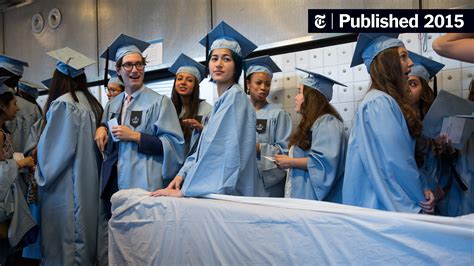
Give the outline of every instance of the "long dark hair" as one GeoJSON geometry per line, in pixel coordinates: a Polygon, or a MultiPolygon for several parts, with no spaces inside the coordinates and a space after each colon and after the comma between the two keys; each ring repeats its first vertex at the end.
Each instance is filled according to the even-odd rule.
{"type": "Polygon", "coordinates": [[[418,77],[419,80],[422,87],[422,92],[420,98],[418,102],[417,107],[418,110],[416,110],[419,114],[420,121],[421,120],[423,120],[425,116],[432,104],[434,100],[435,96],[433,91],[426,80],[422,78],[418,77]]]}
{"type": "MultiPolygon", "coordinates": [[[[96,119],[96,127],[100,124],[103,109],[98,101],[89,91],[87,85],[87,79],[85,73],[81,74],[74,78],[72,78],[64,74],[57,70],[55,70],[53,76],[49,93],[45,106],[44,114],[47,114],[48,111],[52,102],[61,96],[69,92],[75,102],[79,102],[79,101],[75,93],[79,91],[83,92],[93,111],[94,115],[96,119]]],[[[47,123],[45,115],[44,120],[44,124],[47,123]]]]}
{"type": "Polygon", "coordinates": [[[200,90],[200,86],[197,78],[193,76],[195,82],[194,83],[193,93],[188,97],[191,97],[190,101],[190,106],[187,108],[183,105],[182,96],[177,92],[175,87],[176,85],[176,76],[174,80],[172,94],[171,99],[179,117],[184,107],[185,112],[183,116],[180,120],[182,130],[187,141],[191,138],[192,129],[185,126],[181,121],[185,119],[196,119],[199,109],[199,104],[203,100],[199,98],[200,90]]]}
{"type": "Polygon", "coordinates": [[[330,114],[334,116],[342,122],[342,118],[335,108],[333,107],[322,93],[303,84],[303,91],[304,101],[301,106],[300,111],[302,118],[296,130],[292,135],[289,140],[289,146],[297,145],[304,150],[308,150],[311,146],[312,137],[310,136],[311,132],[311,128],[315,121],[320,117],[326,114],[330,114]]]}
{"type": "Polygon", "coordinates": [[[393,47],[385,50],[376,56],[372,63],[370,68],[371,84],[369,90],[376,89],[384,92],[390,95],[398,104],[404,116],[411,136],[416,138],[421,135],[422,126],[421,122],[408,102],[408,87],[406,79],[403,75],[400,59],[398,51],[398,47],[393,47]]]}

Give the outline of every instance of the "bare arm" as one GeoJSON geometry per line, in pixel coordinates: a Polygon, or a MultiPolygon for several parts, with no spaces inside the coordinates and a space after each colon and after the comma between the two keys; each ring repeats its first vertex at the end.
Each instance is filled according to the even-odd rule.
{"type": "Polygon", "coordinates": [[[448,33],[439,37],[433,41],[433,48],[439,55],[450,58],[462,61],[474,63],[474,33],[448,33]]]}

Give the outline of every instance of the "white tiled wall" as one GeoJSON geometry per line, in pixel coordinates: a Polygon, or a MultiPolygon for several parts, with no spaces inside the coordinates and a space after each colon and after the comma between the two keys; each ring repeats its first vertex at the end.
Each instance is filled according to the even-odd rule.
{"type": "MultiPolygon", "coordinates": [[[[331,102],[344,119],[345,130],[348,134],[352,126],[352,120],[359,104],[365,95],[370,83],[370,77],[364,65],[349,68],[355,46],[354,42],[339,45],[302,51],[275,56],[271,57],[281,68],[283,72],[274,75],[271,92],[269,97],[271,102],[280,104],[290,115],[293,121],[293,126],[297,127],[301,116],[294,112],[294,97],[300,79],[306,77],[306,73],[295,71],[295,67],[303,68],[316,73],[321,73],[348,86],[334,86],[333,98],[331,102]]],[[[466,98],[468,93],[468,87],[474,74],[474,64],[462,62],[441,57],[432,50],[432,41],[441,34],[430,33],[428,34],[409,33],[401,34],[399,38],[403,40],[408,50],[419,53],[432,59],[446,64],[445,68],[437,75],[438,89],[444,89],[460,96],[466,98]]]]}

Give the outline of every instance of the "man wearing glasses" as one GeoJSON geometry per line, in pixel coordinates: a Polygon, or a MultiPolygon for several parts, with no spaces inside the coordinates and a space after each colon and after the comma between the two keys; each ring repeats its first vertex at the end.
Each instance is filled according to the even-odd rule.
{"type": "Polygon", "coordinates": [[[184,139],[175,109],[170,99],[144,86],[144,78],[146,61],[142,53],[149,45],[149,43],[121,34],[100,57],[116,61],[115,67],[119,78],[123,83],[125,88],[123,93],[111,99],[106,105],[102,119],[102,124],[96,131],[95,140],[104,157],[101,176],[101,197],[104,201],[106,213],[110,214],[110,198],[117,190],[132,188],[140,188],[151,191],[164,187],[164,183],[173,178],[176,174],[184,159],[184,139]]]}

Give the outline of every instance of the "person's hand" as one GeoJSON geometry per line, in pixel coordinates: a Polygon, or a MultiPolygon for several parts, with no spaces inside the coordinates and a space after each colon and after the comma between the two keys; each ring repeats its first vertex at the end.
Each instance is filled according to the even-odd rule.
{"type": "Polygon", "coordinates": [[[184,125],[192,128],[195,129],[200,132],[203,130],[203,127],[201,123],[195,119],[185,119],[181,121],[184,125]]]}
{"type": "Polygon", "coordinates": [[[171,189],[175,189],[179,190],[181,189],[181,185],[183,181],[184,178],[181,176],[177,175],[168,186],[167,188],[171,189]]]}
{"type": "Polygon", "coordinates": [[[166,189],[159,189],[155,191],[150,193],[150,196],[156,197],[159,196],[171,196],[182,197],[182,194],[180,190],[184,178],[181,176],[177,175],[171,182],[167,187],[166,189]],[[181,193],[177,193],[178,190],[181,193]]]}
{"type": "Polygon", "coordinates": [[[150,193],[150,196],[155,197],[163,196],[178,197],[183,197],[183,195],[181,190],[167,188],[165,189],[159,189],[155,191],[150,193]]]}
{"type": "Polygon", "coordinates": [[[96,143],[98,147],[101,152],[104,152],[108,139],[107,130],[104,126],[101,126],[96,129],[95,138],[96,143]]]}
{"type": "Polygon", "coordinates": [[[32,157],[30,156],[26,157],[26,158],[16,161],[18,168],[29,168],[34,166],[34,161],[32,157]]]}
{"type": "Polygon", "coordinates": [[[427,214],[433,214],[434,212],[435,206],[436,200],[435,202],[435,197],[432,191],[427,189],[424,192],[424,194],[426,201],[424,201],[420,202],[420,207],[421,207],[423,212],[427,214]]]}
{"type": "Polygon", "coordinates": [[[441,134],[434,140],[433,147],[433,152],[435,155],[439,155],[443,154],[450,155],[454,153],[455,153],[455,149],[451,146],[452,142],[452,140],[448,138],[447,134],[441,134]]]}
{"type": "Polygon", "coordinates": [[[277,168],[283,169],[287,169],[292,167],[291,163],[292,159],[292,158],[286,155],[275,155],[275,164],[279,167],[277,168]]]}
{"type": "Polygon", "coordinates": [[[137,143],[141,142],[140,141],[140,133],[129,128],[129,127],[122,125],[118,125],[120,126],[114,126],[112,129],[112,133],[114,136],[116,138],[122,141],[133,141],[137,143]]]}

